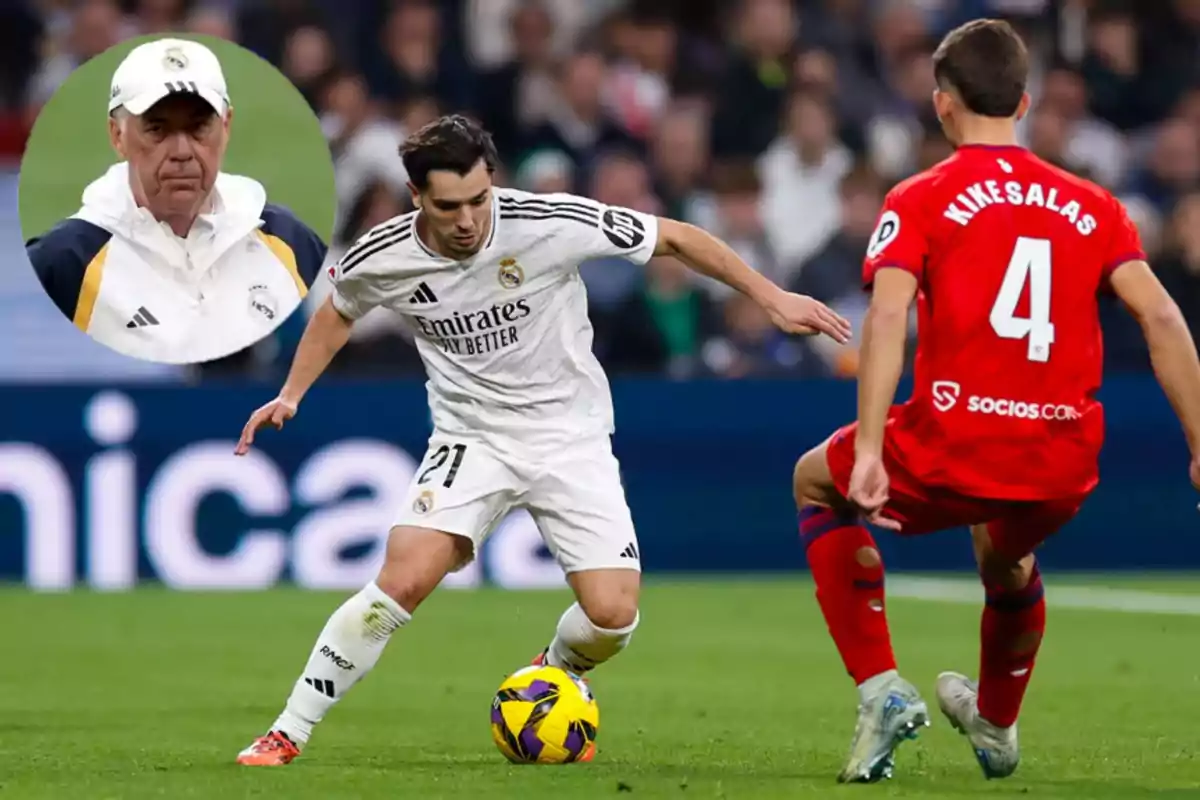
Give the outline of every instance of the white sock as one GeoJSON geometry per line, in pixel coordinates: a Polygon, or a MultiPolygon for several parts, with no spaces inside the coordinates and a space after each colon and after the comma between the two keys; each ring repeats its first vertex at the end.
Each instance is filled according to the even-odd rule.
{"type": "Polygon", "coordinates": [[[318,638],[302,674],[294,686],[284,710],[270,729],[284,732],[297,745],[302,746],[308,741],[313,728],[348,689],[364,677],[376,664],[393,632],[410,621],[410,614],[372,582],[346,601],[333,613],[318,638]]]}
{"type": "Polygon", "coordinates": [[[899,677],[898,671],[893,669],[882,672],[870,678],[858,685],[860,700],[864,704],[874,697],[893,680],[899,677]]]}
{"type": "Polygon", "coordinates": [[[555,636],[547,652],[547,663],[581,675],[611,658],[625,648],[640,620],[640,613],[629,626],[616,630],[602,629],[593,624],[578,603],[574,603],[564,612],[558,624],[555,636]]]}

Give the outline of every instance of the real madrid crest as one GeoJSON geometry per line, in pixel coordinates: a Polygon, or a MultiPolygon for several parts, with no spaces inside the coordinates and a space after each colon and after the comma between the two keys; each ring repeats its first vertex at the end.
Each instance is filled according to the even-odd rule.
{"type": "Polygon", "coordinates": [[[412,506],[414,513],[423,514],[427,513],[433,509],[434,501],[434,496],[432,491],[428,490],[423,490],[414,501],[412,506]]]}
{"type": "Polygon", "coordinates": [[[257,313],[269,320],[275,320],[277,313],[278,305],[276,299],[269,291],[267,286],[262,284],[255,284],[249,288],[249,306],[252,314],[257,313]]]}
{"type": "Polygon", "coordinates": [[[499,263],[498,279],[501,286],[507,289],[515,289],[522,285],[524,279],[524,275],[523,271],[514,258],[504,258],[499,263]]]}
{"type": "Polygon", "coordinates": [[[164,68],[174,71],[180,71],[187,68],[189,63],[188,59],[180,47],[171,47],[166,50],[163,57],[163,64],[164,68]]]}

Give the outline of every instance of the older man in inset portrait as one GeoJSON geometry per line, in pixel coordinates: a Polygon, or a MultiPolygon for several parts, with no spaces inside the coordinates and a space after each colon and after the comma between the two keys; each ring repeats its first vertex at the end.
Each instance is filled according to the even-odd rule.
{"type": "Polygon", "coordinates": [[[46,292],[77,327],[115,351],[147,360],[181,364],[204,362],[227,356],[266,337],[299,306],[326,256],[326,243],[287,209],[268,203],[264,186],[254,179],[220,171],[232,130],[233,113],[221,64],[213,51],[195,41],[165,38],[140,45],[129,53],[113,74],[108,105],[110,144],[122,159],[84,189],[80,211],[27,244],[27,252],[46,292]]]}

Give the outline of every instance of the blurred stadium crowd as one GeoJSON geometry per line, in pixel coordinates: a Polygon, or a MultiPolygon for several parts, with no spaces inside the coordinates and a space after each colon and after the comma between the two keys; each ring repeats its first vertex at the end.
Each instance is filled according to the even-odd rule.
{"type": "MultiPolygon", "coordinates": [[[[721,235],[756,268],[792,289],[817,296],[856,320],[864,308],[858,264],[888,187],[951,153],[931,113],[931,54],[942,32],[972,17],[1003,16],[1018,24],[1034,50],[1033,111],[1021,126],[1024,143],[1036,153],[1119,193],[1139,225],[1154,264],[1200,335],[1200,2],[1185,0],[606,0],[8,0],[0,36],[0,152],[15,163],[38,108],[77,65],[128,36],[181,29],[233,39],[278,66],[301,91],[321,120],[335,158],[339,204],[332,257],[375,223],[410,207],[396,147],[406,133],[442,111],[470,111],[493,131],[505,162],[501,182],[536,191],[574,191],[611,203],[678,217],[721,235]]],[[[643,269],[621,262],[584,264],[600,356],[612,372],[733,377],[853,375],[855,350],[781,336],[753,304],[663,258],[643,269]]],[[[421,368],[396,319],[381,310],[365,319],[335,369],[350,374],[413,372],[421,368]]],[[[1110,370],[1149,368],[1136,326],[1115,308],[1104,309],[1110,370]]],[[[272,346],[235,357],[209,371],[275,373],[284,367],[303,320],[295,320],[272,346]]]]}

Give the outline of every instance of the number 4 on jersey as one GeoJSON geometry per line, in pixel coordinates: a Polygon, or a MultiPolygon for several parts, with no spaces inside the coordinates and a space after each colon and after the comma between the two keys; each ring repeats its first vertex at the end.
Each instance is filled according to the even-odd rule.
{"type": "Polygon", "coordinates": [[[990,322],[997,335],[1006,339],[1028,339],[1028,360],[1036,362],[1048,362],[1055,330],[1050,318],[1051,278],[1051,249],[1049,240],[1024,237],[1018,237],[1001,286],[990,314],[990,322]],[[1029,286],[1029,318],[1016,317],[1016,310],[1027,282],[1029,286]]]}

